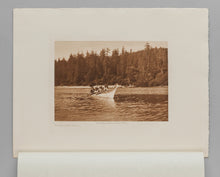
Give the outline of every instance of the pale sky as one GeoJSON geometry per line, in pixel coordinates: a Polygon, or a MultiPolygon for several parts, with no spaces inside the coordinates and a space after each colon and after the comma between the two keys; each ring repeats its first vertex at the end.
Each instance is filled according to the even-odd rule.
{"type": "Polygon", "coordinates": [[[105,48],[109,48],[110,50],[111,51],[115,49],[119,49],[120,53],[123,46],[126,49],[124,50],[130,51],[131,48],[133,52],[134,51],[142,50],[145,48],[145,44],[148,42],[152,47],[159,47],[168,48],[168,42],[166,41],[56,41],[55,44],[55,59],[61,58],[60,59],[64,58],[67,60],[72,52],[72,54],[82,53],[86,54],[87,50],[89,52],[94,51],[98,54],[100,53],[101,49],[105,48]]]}

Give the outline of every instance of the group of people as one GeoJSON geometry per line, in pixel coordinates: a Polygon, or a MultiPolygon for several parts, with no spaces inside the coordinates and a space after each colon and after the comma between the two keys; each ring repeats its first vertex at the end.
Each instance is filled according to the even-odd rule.
{"type": "Polygon", "coordinates": [[[108,85],[104,85],[106,86],[91,86],[91,92],[90,90],[91,94],[100,94],[105,92],[108,91],[108,85]]]}

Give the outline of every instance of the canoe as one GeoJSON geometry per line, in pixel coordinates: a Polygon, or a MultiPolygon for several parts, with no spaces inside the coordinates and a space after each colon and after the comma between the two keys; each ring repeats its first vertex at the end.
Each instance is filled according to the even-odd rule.
{"type": "Polygon", "coordinates": [[[116,91],[118,87],[117,84],[116,86],[113,90],[98,94],[93,94],[90,96],[98,97],[111,98],[113,99],[116,91]]]}

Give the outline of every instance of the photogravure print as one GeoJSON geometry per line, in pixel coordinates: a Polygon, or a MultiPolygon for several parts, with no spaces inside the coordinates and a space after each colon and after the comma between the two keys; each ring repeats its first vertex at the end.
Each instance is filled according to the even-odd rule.
{"type": "Polygon", "coordinates": [[[168,121],[168,46],[167,42],[137,41],[89,41],[55,41],[55,121],[168,121]]]}

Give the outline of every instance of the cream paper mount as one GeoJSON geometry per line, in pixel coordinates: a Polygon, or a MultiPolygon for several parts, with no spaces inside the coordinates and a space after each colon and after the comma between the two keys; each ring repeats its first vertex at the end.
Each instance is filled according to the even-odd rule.
{"type": "Polygon", "coordinates": [[[168,9],[164,8],[148,9],[141,8],[137,9],[90,9],[86,8],[72,9],[46,9],[14,9],[13,30],[13,56],[13,147],[14,157],[17,157],[18,152],[43,151],[154,151],[194,151],[203,152],[204,156],[208,156],[208,88],[208,9],[168,9]],[[55,41],[167,41],[168,45],[168,121],[113,121],[109,122],[91,121],[55,121],[54,79],[55,41]]]}

